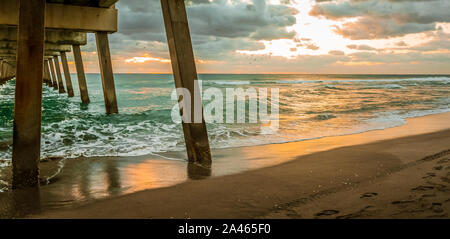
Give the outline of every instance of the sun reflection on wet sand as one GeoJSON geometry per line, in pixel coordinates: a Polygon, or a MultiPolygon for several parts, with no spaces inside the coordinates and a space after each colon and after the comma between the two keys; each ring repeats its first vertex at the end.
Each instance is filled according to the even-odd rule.
{"type": "Polygon", "coordinates": [[[122,170],[123,179],[122,184],[126,192],[134,192],[150,188],[154,188],[165,187],[170,186],[187,179],[186,170],[186,166],[184,162],[171,162],[164,160],[143,160],[145,161],[136,164],[128,165],[128,167],[122,170]]]}

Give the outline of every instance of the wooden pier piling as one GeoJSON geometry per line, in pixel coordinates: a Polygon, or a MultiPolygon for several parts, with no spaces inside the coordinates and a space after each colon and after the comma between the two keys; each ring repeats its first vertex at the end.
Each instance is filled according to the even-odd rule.
{"type": "Polygon", "coordinates": [[[44,60],[44,63],[45,75],[46,73],[49,81],[48,84],[49,87],[53,87],[53,80],[51,76],[51,72],[50,74],[51,71],[49,65],[49,61],[48,59],[44,60]]]}
{"type": "Polygon", "coordinates": [[[10,77],[11,71],[10,73],[10,68],[9,64],[5,64],[5,68],[4,66],[5,70],[4,68],[5,79],[8,79],[10,77]]]}
{"type": "Polygon", "coordinates": [[[8,77],[7,73],[8,75],[7,69],[8,65],[6,61],[2,61],[2,66],[1,64],[0,73],[1,75],[0,79],[3,83],[7,81],[8,77]]]}
{"type": "MultiPolygon", "coordinates": [[[[201,97],[199,93],[194,91],[198,88],[197,75],[188,22],[184,0],[161,0],[163,14],[172,64],[172,66],[176,87],[188,89],[192,98],[190,107],[191,111],[191,116],[195,116],[195,102],[201,102],[201,97]]],[[[192,118],[190,123],[182,123],[189,162],[205,165],[211,164],[211,155],[206,125],[202,114],[202,123],[195,123],[192,118]]]]}
{"type": "Polygon", "coordinates": [[[8,60],[3,60],[3,62],[4,63],[0,64],[0,85],[5,83],[15,77],[15,66],[13,66],[11,62],[8,62],[8,60]]]}
{"type": "Polygon", "coordinates": [[[102,82],[105,104],[107,114],[114,114],[118,113],[118,107],[117,103],[115,87],[113,71],[112,66],[111,57],[108,39],[108,32],[96,32],[96,40],[99,62],[102,82]]]}
{"type": "Polygon", "coordinates": [[[87,85],[85,75],[84,69],[81,52],[80,45],[72,45],[74,57],[76,67],[78,80],[80,92],[82,103],[86,104],[90,103],[90,102],[87,85]]]}
{"type": "Polygon", "coordinates": [[[44,60],[44,83],[48,86],[50,87],[52,85],[51,82],[50,76],[49,73],[47,66],[48,64],[48,60],[44,60]]]}
{"type": "Polygon", "coordinates": [[[61,54],[61,58],[64,74],[68,96],[69,97],[74,97],[74,93],[72,83],[69,69],[67,59],[66,52],[60,52],[61,54]]]}
{"type": "Polygon", "coordinates": [[[54,63],[56,71],[56,73],[58,81],[58,87],[59,93],[66,93],[62,79],[62,76],[59,61],[58,56],[54,56],[54,63]]]}
{"type": "Polygon", "coordinates": [[[5,62],[2,60],[0,63],[0,84],[2,84],[5,78],[4,67],[5,62]]]}
{"type": "Polygon", "coordinates": [[[22,188],[39,186],[39,167],[40,155],[41,121],[42,85],[44,58],[45,16],[46,0],[20,0],[19,17],[19,29],[18,33],[16,78],[15,93],[14,118],[13,143],[12,163],[13,167],[13,175],[12,188],[22,188]]]}
{"type": "Polygon", "coordinates": [[[50,68],[53,81],[52,82],[53,88],[56,90],[58,90],[58,82],[55,71],[54,63],[53,58],[49,58],[48,60],[50,68]]]}

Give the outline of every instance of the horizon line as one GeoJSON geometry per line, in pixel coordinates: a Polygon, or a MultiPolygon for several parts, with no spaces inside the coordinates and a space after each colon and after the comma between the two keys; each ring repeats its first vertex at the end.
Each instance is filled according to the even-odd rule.
{"type": "MultiPolygon", "coordinates": [[[[427,75],[446,76],[450,76],[450,72],[448,73],[393,73],[287,73],[282,72],[278,73],[196,73],[199,75],[427,75]]],[[[118,72],[113,74],[130,74],[153,75],[173,75],[173,73],[171,72],[165,72],[159,73],[151,72],[147,73],[135,72],[130,72],[126,73],[122,72],[118,72]]],[[[87,72],[84,74],[100,74],[100,72],[87,72]]],[[[77,74],[75,73],[70,73],[73,74],[77,74]]]]}

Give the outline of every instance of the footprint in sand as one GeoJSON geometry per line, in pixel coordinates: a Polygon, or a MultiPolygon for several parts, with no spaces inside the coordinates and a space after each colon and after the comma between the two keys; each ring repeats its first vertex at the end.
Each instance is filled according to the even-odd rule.
{"type": "Polygon", "coordinates": [[[422,178],[425,179],[431,178],[436,176],[436,174],[434,173],[427,173],[427,175],[422,178]]]}
{"type": "Polygon", "coordinates": [[[378,195],[378,193],[374,192],[369,192],[362,194],[360,198],[368,198],[373,197],[378,195]]]}
{"type": "Polygon", "coordinates": [[[418,187],[411,189],[414,191],[425,191],[434,189],[434,187],[432,186],[425,186],[421,185],[423,186],[418,186],[418,187]]]}
{"type": "Polygon", "coordinates": [[[437,195],[435,194],[424,194],[420,197],[423,198],[435,197],[437,195]]]}
{"type": "Polygon", "coordinates": [[[397,205],[402,204],[413,203],[416,201],[412,200],[398,200],[400,201],[395,201],[391,202],[392,204],[397,205]]]}
{"type": "Polygon", "coordinates": [[[444,211],[442,207],[442,204],[440,203],[433,203],[430,209],[434,212],[436,213],[440,213],[444,211]]]}
{"type": "Polygon", "coordinates": [[[337,216],[336,219],[347,219],[358,218],[366,216],[370,216],[376,209],[374,206],[368,205],[357,212],[344,215],[340,216],[337,216]]]}
{"type": "Polygon", "coordinates": [[[443,166],[438,166],[434,167],[435,170],[439,170],[438,171],[443,169],[443,166]]]}
{"type": "Polygon", "coordinates": [[[339,213],[339,211],[337,210],[326,210],[322,211],[318,213],[315,214],[315,216],[329,216],[334,215],[339,213]]]}
{"type": "Polygon", "coordinates": [[[440,178],[441,180],[442,181],[446,183],[450,183],[450,178],[448,177],[442,177],[440,178]]]}
{"type": "Polygon", "coordinates": [[[444,192],[448,191],[448,187],[445,185],[439,183],[431,182],[426,182],[429,184],[433,185],[433,187],[439,191],[443,191],[444,192]]]}

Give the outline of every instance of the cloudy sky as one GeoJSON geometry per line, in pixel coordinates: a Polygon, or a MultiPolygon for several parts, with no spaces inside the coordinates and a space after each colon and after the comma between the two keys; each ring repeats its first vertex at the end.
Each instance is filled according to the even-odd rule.
{"type": "MultiPolygon", "coordinates": [[[[187,0],[187,9],[197,66],[200,73],[375,73],[386,74],[391,73],[450,74],[450,0],[187,0]]],[[[110,36],[110,41],[115,71],[119,73],[170,73],[171,69],[162,15],[159,0],[120,0],[117,6],[119,13],[119,32],[110,36]]],[[[90,33],[88,46],[83,47],[87,72],[98,72],[98,61],[96,57],[95,38],[90,33]]]]}

